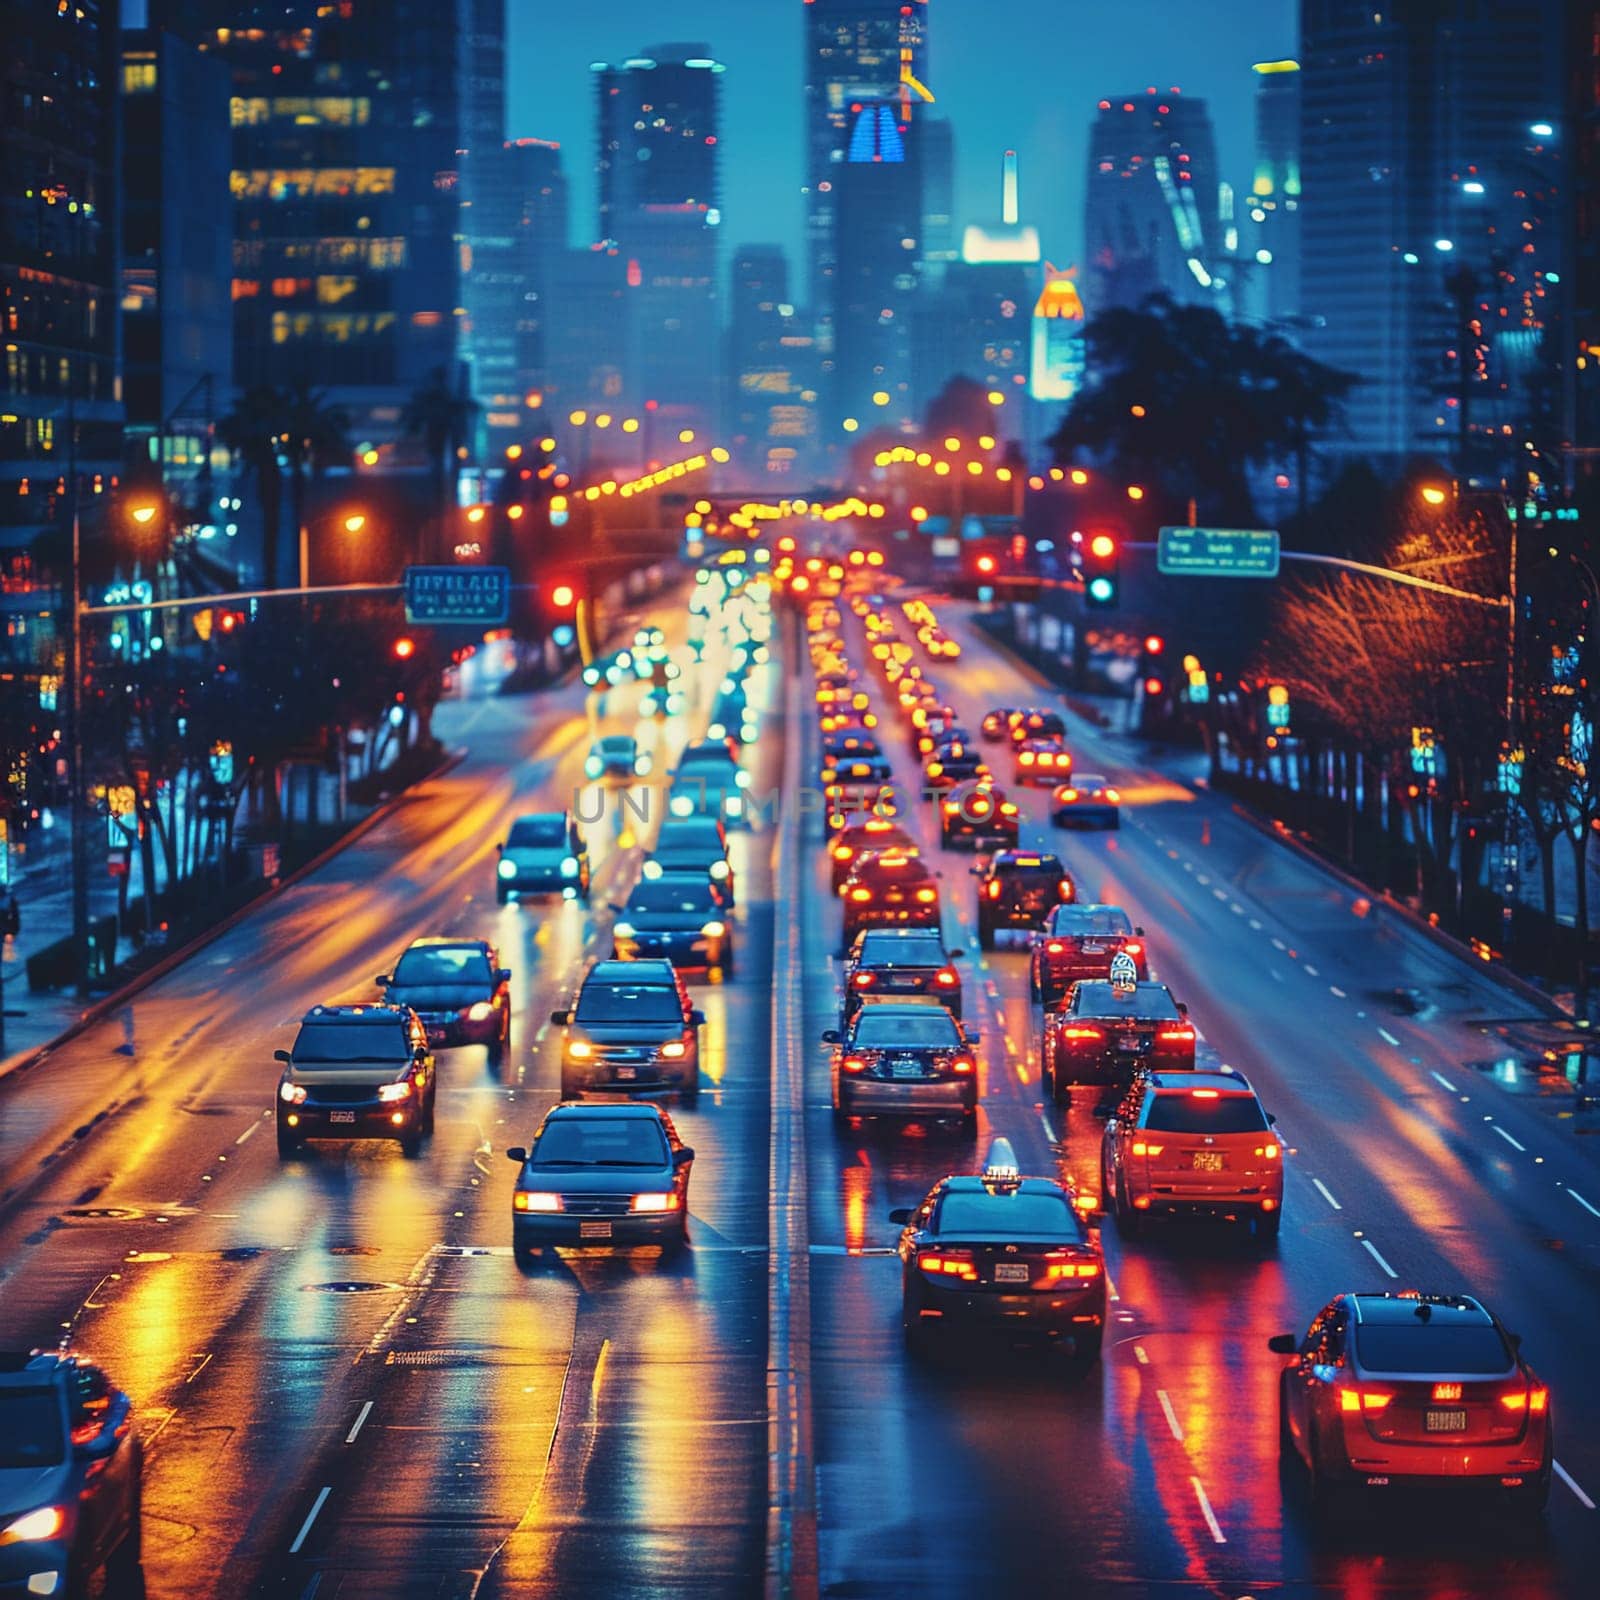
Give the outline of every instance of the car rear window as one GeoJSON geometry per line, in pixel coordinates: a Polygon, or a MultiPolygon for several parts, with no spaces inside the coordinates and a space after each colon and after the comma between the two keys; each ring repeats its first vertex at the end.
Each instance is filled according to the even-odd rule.
{"type": "Polygon", "coordinates": [[[509,834],[508,843],[515,847],[557,847],[566,844],[566,823],[563,817],[532,817],[520,819],[514,823],[509,834]]]}
{"type": "Polygon", "coordinates": [[[1202,1134],[1254,1133],[1265,1131],[1269,1126],[1258,1101],[1250,1094],[1220,1094],[1215,1098],[1197,1097],[1192,1090],[1157,1093],[1150,1101],[1144,1125],[1149,1130],[1202,1134]]]}
{"type": "Polygon", "coordinates": [[[395,985],[463,985],[486,986],[490,984],[491,974],[487,957],[481,949],[469,947],[430,947],[408,950],[403,955],[393,974],[395,985]]]}
{"type": "Polygon", "coordinates": [[[658,1123],[648,1118],[563,1118],[549,1123],[530,1154],[532,1167],[605,1165],[661,1168],[669,1159],[668,1144],[658,1123]]]}
{"type": "Polygon", "coordinates": [[[66,1437],[59,1397],[52,1388],[8,1388],[0,1391],[0,1469],[30,1470],[57,1465],[66,1457],[66,1437]]]}
{"type": "Polygon", "coordinates": [[[590,983],[583,985],[574,1016],[579,1023],[601,1023],[639,1021],[654,1023],[680,1021],[683,1015],[681,1002],[675,988],[664,985],[650,985],[635,983],[590,983]]]}
{"type": "Polygon", "coordinates": [[[871,1048],[958,1048],[963,1041],[951,1014],[941,1006],[936,1008],[930,1006],[882,1013],[870,1006],[859,1015],[852,1041],[857,1046],[871,1048]]]}
{"type": "Polygon", "coordinates": [[[1177,1022],[1181,1019],[1175,1003],[1163,986],[1141,984],[1132,994],[1118,995],[1109,982],[1094,981],[1077,984],[1074,1014],[1110,1020],[1124,1018],[1157,1022],[1177,1022]]]}
{"type": "Polygon", "coordinates": [[[1433,1373],[1497,1375],[1507,1372],[1513,1365],[1512,1357],[1497,1329],[1489,1324],[1426,1324],[1418,1321],[1399,1324],[1359,1323],[1356,1330],[1356,1349],[1361,1366],[1370,1372],[1423,1375],[1433,1373]]]}
{"type": "Polygon", "coordinates": [[[861,958],[863,964],[933,965],[938,966],[944,964],[945,954],[941,939],[934,937],[908,938],[881,932],[868,932],[863,939],[861,958]]]}
{"type": "Polygon", "coordinates": [[[311,1022],[302,1024],[291,1054],[296,1065],[333,1064],[360,1064],[387,1065],[405,1061],[410,1053],[407,1033],[398,1023],[387,1019],[382,1021],[345,1023],[311,1022]]]}
{"type": "Polygon", "coordinates": [[[716,908],[709,882],[697,880],[687,883],[670,883],[660,880],[646,880],[635,886],[629,896],[626,907],[627,912],[696,914],[707,913],[716,908]]]}
{"type": "Polygon", "coordinates": [[[997,876],[1006,879],[1026,881],[1056,881],[1063,875],[1063,869],[1058,861],[1040,862],[1034,864],[1002,863],[997,866],[997,876]]]}
{"type": "Polygon", "coordinates": [[[1080,937],[1128,935],[1132,932],[1131,921],[1123,911],[1115,909],[1083,910],[1063,908],[1055,913],[1054,931],[1065,937],[1080,937]]]}
{"type": "Polygon", "coordinates": [[[936,1224],[939,1233],[971,1233],[997,1238],[1082,1238],[1082,1229],[1063,1197],[1051,1193],[1018,1193],[999,1195],[966,1191],[949,1192],[942,1198],[936,1224]]]}

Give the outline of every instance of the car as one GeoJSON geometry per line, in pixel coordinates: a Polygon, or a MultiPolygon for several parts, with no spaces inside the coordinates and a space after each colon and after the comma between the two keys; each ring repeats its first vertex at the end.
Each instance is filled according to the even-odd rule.
{"type": "Polygon", "coordinates": [[[1054,907],[1031,947],[1030,988],[1032,999],[1048,1008],[1056,1005],[1075,981],[1082,979],[1109,979],[1112,961],[1121,953],[1133,960],[1135,981],[1148,980],[1148,960],[1143,928],[1134,926],[1123,908],[1107,904],[1074,902],[1054,907]]]}
{"type": "Polygon", "coordinates": [[[1042,708],[1024,708],[1012,713],[1009,719],[1009,736],[1014,744],[1036,739],[1043,739],[1058,743],[1065,741],[1066,729],[1064,719],[1056,712],[1042,708]]]}
{"type": "Polygon", "coordinates": [[[1055,906],[1072,901],[1076,892],[1073,879],[1060,859],[1052,853],[1008,849],[995,852],[987,862],[970,869],[978,877],[976,913],[980,948],[993,949],[997,932],[1004,929],[1040,930],[1055,906]]]}
{"type": "Polygon", "coordinates": [[[630,782],[634,777],[648,776],[653,766],[649,754],[640,751],[636,739],[630,735],[609,733],[594,742],[585,761],[585,776],[592,781],[630,782]]]}
{"type": "Polygon", "coordinates": [[[945,949],[938,929],[894,927],[868,929],[857,935],[847,955],[842,978],[842,1019],[847,1023],[867,997],[899,998],[921,994],[937,1000],[959,1018],[962,1014],[962,984],[956,965],[965,952],[945,949]]]}
{"type": "Polygon", "coordinates": [[[1279,1378],[1279,1449],[1285,1464],[1300,1464],[1313,1509],[1327,1513],[1351,1489],[1390,1491],[1420,1484],[1505,1495],[1533,1516],[1547,1504],[1553,1466],[1553,1414],[1548,1390],[1522,1355],[1521,1342],[1473,1295],[1404,1292],[1340,1293],[1318,1313],[1301,1339],[1289,1332],[1270,1338],[1269,1349],[1288,1358],[1279,1378]]]}
{"type": "Polygon", "coordinates": [[[893,768],[889,758],[881,753],[870,754],[857,751],[825,763],[820,770],[820,781],[826,786],[839,785],[849,787],[860,787],[885,784],[892,780],[893,768]]]}
{"type": "Polygon", "coordinates": [[[1001,707],[990,710],[980,722],[980,734],[985,742],[996,743],[1009,740],[1010,732],[1010,718],[1017,708],[1001,707]]]}
{"type": "Polygon", "coordinates": [[[726,907],[731,909],[735,903],[734,876],[730,858],[727,832],[720,818],[703,813],[684,817],[667,816],[662,822],[654,845],[641,867],[645,878],[659,877],[668,872],[703,872],[717,884],[726,907]]]}
{"type": "Polygon", "coordinates": [[[900,815],[904,807],[902,796],[893,784],[835,784],[825,786],[826,825],[830,833],[839,832],[855,823],[873,819],[886,820],[900,815]]]}
{"type": "Polygon", "coordinates": [[[640,878],[624,905],[614,907],[618,917],[612,927],[613,954],[616,959],[631,959],[643,956],[663,957],[680,969],[719,969],[727,977],[734,971],[734,939],[728,903],[713,879],[701,872],[664,871],[658,876],[640,878]]]}
{"type": "Polygon", "coordinates": [[[922,858],[899,851],[868,852],[857,858],[842,890],[843,924],[840,950],[848,950],[856,935],[864,928],[883,925],[908,925],[938,928],[940,924],[940,903],[937,880],[922,858]]]}
{"type": "Polygon", "coordinates": [[[924,764],[924,776],[927,787],[935,789],[948,789],[989,776],[989,768],[972,746],[958,739],[935,746],[924,764]]]}
{"type": "Polygon", "coordinates": [[[1107,1284],[1103,1255],[1081,1216],[1077,1198],[1053,1178],[1022,1176],[1009,1141],[997,1138],[989,1150],[982,1175],[954,1175],[938,1182],[918,1207],[890,1211],[889,1220],[902,1226],[896,1250],[901,1264],[903,1335],[914,1352],[966,1332],[988,1332],[1010,1340],[1021,1333],[1051,1343],[1066,1342],[1086,1365],[1100,1357],[1107,1317],[1107,1284]]]}
{"type": "Polygon", "coordinates": [[[533,895],[556,894],[588,904],[591,879],[590,855],[582,831],[568,812],[556,811],[519,816],[513,823],[504,842],[498,846],[497,903],[504,904],[510,899],[533,895]]]}
{"type": "Polygon", "coordinates": [[[638,713],[641,718],[661,719],[682,714],[686,710],[687,700],[682,691],[670,686],[653,685],[640,699],[638,713]]]}
{"type": "Polygon", "coordinates": [[[1062,745],[1051,739],[1031,738],[1015,744],[1013,749],[1014,781],[1018,786],[1054,785],[1071,775],[1073,764],[1071,753],[1062,745]]]}
{"type": "Polygon", "coordinates": [[[841,1028],[824,1032],[823,1041],[832,1047],[832,1104],[837,1117],[860,1115],[888,1116],[920,1120],[958,1118],[968,1127],[975,1122],[978,1096],[976,1054],[979,1034],[965,1031],[960,1021],[938,1001],[927,998],[875,998],[868,996],[841,1028]]]}
{"type": "Polygon", "coordinates": [[[751,781],[750,774],[740,766],[724,740],[706,739],[686,745],[674,770],[668,798],[668,813],[675,816],[714,814],[731,823],[745,820],[747,807],[744,793],[751,781]]]}
{"type": "Polygon", "coordinates": [[[486,1044],[492,1062],[502,1060],[509,1045],[511,1020],[510,970],[501,966],[494,947],[484,940],[429,937],[414,940],[403,952],[392,973],[379,975],[376,981],[388,1003],[414,1010],[423,1023],[430,1047],[486,1044]]]}
{"type": "Polygon", "coordinates": [[[830,886],[833,893],[838,894],[849,876],[856,858],[864,851],[897,851],[908,854],[917,854],[917,846],[913,837],[888,816],[869,816],[862,820],[850,821],[838,830],[829,846],[830,886]]]}
{"type": "Polygon", "coordinates": [[[1131,1238],[1149,1217],[1186,1215],[1225,1218],[1252,1224],[1257,1238],[1275,1241],[1281,1226],[1284,1185],[1282,1147],[1251,1085],[1238,1072],[1162,1072],[1140,1074],[1107,1120],[1102,1139],[1101,1190],[1104,1203],[1115,1210],[1119,1233],[1131,1238]]]}
{"type": "Polygon", "coordinates": [[[410,1007],[381,1003],[356,1005],[318,1005],[305,1012],[291,1050],[275,1050],[273,1058],[284,1065],[275,1099],[279,1157],[296,1155],[305,1139],[397,1139],[406,1155],[415,1155],[433,1130],[437,1084],[434,1064],[422,1021],[410,1007]]]}
{"type": "Polygon", "coordinates": [[[142,1545],[143,1448],[130,1396],[116,1387],[104,1370],[70,1350],[0,1351],[0,1594],[81,1596],[89,1593],[92,1576],[103,1569],[105,1594],[143,1594],[142,1545]]]}
{"type": "Polygon", "coordinates": [[[1049,818],[1055,826],[1064,828],[1091,827],[1120,828],[1120,793],[1102,774],[1079,773],[1053,791],[1049,818]]]}
{"type": "Polygon", "coordinates": [[[551,1024],[564,1030],[561,1042],[561,1095],[566,1100],[589,1091],[679,1090],[689,1104],[698,1094],[699,1031],[706,1019],[692,1004],[682,979],[669,960],[640,959],[631,961],[605,960],[595,961],[585,973],[569,1007],[551,1012],[551,1024]]]}
{"type": "Polygon", "coordinates": [[[1048,1097],[1063,1104],[1073,1086],[1086,1085],[1125,1089],[1137,1070],[1180,1071],[1195,1067],[1196,1033],[1183,1004],[1175,1001],[1165,985],[1146,981],[1125,983],[1086,979],[1073,984],[1060,1007],[1045,1013],[1041,1052],[1041,1077],[1048,1097]]]}
{"type": "Polygon", "coordinates": [[[676,1248],[687,1242],[688,1188],[695,1151],[683,1144],[669,1116],[653,1103],[563,1103],[548,1110],[529,1147],[510,1147],[505,1154],[520,1167],[512,1197],[513,1255],[519,1264],[530,1265],[539,1251],[553,1246],[648,1245],[676,1248]]]}
{"type": "Polygon", "coordinates": [[[708,738],[729,740],[741,745],[753,742],[757,732],[755,713],[749,708],[743,688],[721,691],[714,704],[707,730],[708,738]]]}
{"type": "Polygon", "coordinates": [[[986,844],[1000,847],[1015,846],[1020,834],[1020,811],[1016,803],[1008,799],[1004,791],[985,781],[961,785],[939,801],[940,839],[945,848],[964,846],[979,848],[986,844]]]}

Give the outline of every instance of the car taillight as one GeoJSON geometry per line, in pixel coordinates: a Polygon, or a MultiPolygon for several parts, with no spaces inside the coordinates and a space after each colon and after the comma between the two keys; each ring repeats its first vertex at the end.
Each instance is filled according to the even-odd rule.
{"type": "Polygon", "coordinates": [[[1092,1279],[1099,1277],[1102,1269],[1098,1262],[1081,1260],[1053,1261],[1048,1263],[1044,1273],[1037,1282],[1037,1286],[1044,1286],[1058,1281],[1092,1279]]]}
{"type": "Polygon", "coordinates": [[[845,1056],[841,1062],[841,1070],[847,1073],[859,1073],[865,1070],[867,1063],[866,1058],[859,1056],[845,1056]]]}
{"type": "Polygon", "coordinates": [[[1014,816],[1018,814],[1018,808],[1015,803],[1006,802],[1001,805],[1000,810],[1002,815],[1014,816]]]}
{"type": "Polygon", "coordinates": [[[855,902],[869,902],[873,896],[871,890],[863,887],[858,887],[849,891],[849,898],[855,902]]]}
{"type": "Polygon", "coordinates": [[[1069,1040],[1084,1040],[1101,1039],[1105,1036],[1100,1028],[1087,1025],[1069,1025],[1061,1028],[1060,1032],[1062,1037],[1069,1040]]]}
{"type": "Polygon", "coordinates": [[[1077,789],[1070,787],[1059,789],[1055,798],[1062,803],[1070,803],[1076,801],[1078,794],[1077,789]]]}
{"type": "Polygon", "coordinates": [[[1120,799],[1119,791],[1113,788],[1107,788],[1103,793],[1103,798],[1109,803],[1117,803],[1120,799]]]}
{"type": "Polygon", "coordinates": [[[855,988],[863,990],[872,987],[876,980],[876,975],[871,972],[859,972],[852,978],[852,983],[855,988]]]}
{"type": "Polygon", "coordinates": [[[1432,1388],[1431,1399],[1436,1402],[1445,1401],[1457,1401],[1461,1399],[1463,1390],[1461,1383],[1435,1383],[1432,1388]]]}
{"type": "Polygon", "coordinates": [[[1340,1408],[1342,1412],[1349,1413],[1364,1411],[1381,1411],[1389,1405],[1394,1397],[1391,1393],[1348,1387],[1340,1389],[1340,1408]]]}
{"type": "Polygon", "coordinates": [[[954,816],[958,814],[960,808],[958,804],[954,802],[945,802],[943,809],[944,813],[948,816],[954,816]]]}
{"type": "MultiPolygon", "coordinates": [[[[1262,1146],[1255,1147],[1253,1152],[1255,1156],[1270,1160],[1279,1157],[1280,1149],[1277,1143],[1270,1142],[1262,1146]]],[[[1452,1398],[1459,1398],[1459,1393],[1452,1398]]]]}
{"type": "Polygon", "coordinates": [[[1023,766],[1029,766],[1033,765],[1035,761],[1034,753],[1025,751],[1020,754],[1019,760],[1019,764],[1023,766]]]}
{"type": "Polygon", "coordinates": [[[998,899],[1001,891],[1001,886],[999,880],[991,880],[987,887],[987,896],[992,900],[998,899]]]}
{"type": "Polygon", "coordinates": [[[977,1268],[971,1260],[939,1254],[921,1254],[917,1259],[919,1268],[931,1276],[953,1276],[962,1281],[977,1281],[977,1268]]]}
{"type": "Polygon", "coordinates": [[[1070,902],[1074,895],[1074,887],[1072,881],[1068,878],[1062,878],[1057,885],[1060,897],[1063,902],[1070,902]]]}
{"type": "Polygon", "coordinates": [[[1052,940],[1046,943],[1046,950],[1048,954],[1057,955],[1065,952],[1065,945],[1060,941],[1056,940],[1052,940]]]}
{"type": "Polygon", "coordinates": [[[1134,1141],[1131,1147],[1131,1153],[1140,1156],[1156,1156],[1162,1154],[1165,1145],[1139,1141],[1134,1141]]]}
{"type": "Polygon", "coordinates": [[[676,1190],[662,1192],[637,1193],[632,1197],[631,1208],[632,1212],[665,1212],[674,1211],[679,1208],[680,1198],[676,1190]]]}
{"type": "Polygon", "coordinates": [[[923,903],[931,903],[937,900],[937,891],[929,886],[916,890],[916,899],[923,903]]]}
{"type": "Polygon", "coordinates": [[[1164,1042],[1193,1043],[1196,1037],[1195,1030],[1188,1026],[1179,1026],[1160,1029],[1157,1036],[1159,1041],[1164,1042]]]}
{"type": "Polygon", "coordinates": [[[1536,1414],[1545,1413],[1548,1405],[1548,1390],[1542,1386],[1534,1386],[1526,1389],[1500,1395],[1500,1402],[1507,1410],[1518,1412],[1526,1411],[1536,1414]]]}
{"type": "Polygon", "coordinates": [[[1123,952],[1133,957],[1137,957],[1143,954],[1144,947],[1139,941],[1129,940],[1122,945],[1123,952]]]}
{"type": "Polygon", "coordinates": [[[951,1064],[952,1069],[958,1074],[970,1074],[974,1069],[974,1063],[971,1057],[960,1056],[952,1059],[951,1064]]]}
{"type": "Polygon", "coordinates": [[[940,970],[935,974],[934,981],[938,987],[956,987],[959,983],[959,976],[952,968],[945,968],[940,970]]]}
{"type": "Polygon", "coordinates": [[[556,1212],[563,1209],[562,1197],[559,1193],[518,1190],[513,1194],[513,1210],[525,1212],[556,1212]]]}
{"type": "Polygon", "coordinates": [[[832,854],[834,859],[838,861],[846,861],[852,859],[854,853],[851,847],[839,845],[834,848],[832,854]]]}

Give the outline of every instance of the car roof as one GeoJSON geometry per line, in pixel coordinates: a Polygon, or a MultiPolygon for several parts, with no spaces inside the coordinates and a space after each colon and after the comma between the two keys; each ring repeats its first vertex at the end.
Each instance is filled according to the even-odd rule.
{"type": "Polygon", "coordinates": [[[472,949],[487,951],[490,947],[489,942],[483,939],[464,937],[444,936],[422,936],[412,940],[406,947],[407,951],[415,949],[472,949]]]}
{"type": "Polygon", "coordinates": [[[634,888],[661,885],[702,888],[708,886],[709,880],[704,873],[696,871],[692,872],[667,867],[660,874],[647,879],[642,879],[635,883],[634,888]]]}
{"type": "Polygon", "coordinates": [[[990,1194],[999,1200],[1016,1193],[1029,1194],[1050,1193],[1066,1199],[1066,1189],[1054,1179],[1036,1177],[1024,1177],[1014,1184],[1007,1184],[1003,1189],[995,1190],[990,1188],[981,1176],[969,1174],[954,1175],[945,1181],[944,1193],[975,1193],[990,1194]]]}
{"type": "Polygon", "coordinates": [[[570,1119],[574,1117],[597,1117],[609,1120],[650,1120],[664,1126],[665,1120],[661,1108],[649,1101],[597,1101],[567,1102],[551,1107],[545,1116],[545,1122],[570,1119]]]}
{"type": "Polygon", "coordinates": [[[857,936],[863,940],[871,940],[879,943],[888,941],[905,942],[943,942],[940,930],[928,927],[883,927],[865,929],[857,936]]]}
{"type": "Polygon", "coordinates": [[[1140,982],[1129,992],[1118,992],[1107,979],[1080,980],[1073,985],[1074,1003],[1082,1013],[1094,1008],[1093,1014],[1105,1016],[1122,1015],[1154,1015],[1153,1007],[1159,1007],[1168,1018],[1177,1016],[1176,1003],[1165,985],[1151,981],[1140,982]]]}
{"type": "Polygon", "coordinates": [[[1147,1092],[1191,1092],[1201,1088],[1210,1089],[1219,1094],[1255,1096],[1253,1087],[1245,1077],[1230,1070],[1224,1073],[1203,1070],[1160,1073],[1152,1071],[1146,1079],[1147,1092]]]}
{"type": "Polygon", "coordinates": [[[596,742],[597,745],[612,745],[633,744],[637,742],[634,735],[623,733],[610,733],[602,735],[596,742]]]}
{"type": "Polygon", "coordinates": [[[597,960],[585,973],[582,982],[652,984],[677,987],[677,974],[669,960],[645,958],[633,960],[597,960]]]}
{"type": "Polygon", "coordinates": [[[375,1021],[405,1022],[413,1016],[412,1008],[380,1002],[370,1002],[356,1005],[320,1005],[310,1008],[301,1019],[302,1023],[334,1024],[371,1023],[375,1021]]]}
{"type": "Polygon", "coordinates": [[[1388,1292],[1354,1293],[1348,1296],[1359,1322],[1387,1325],[1406,1325],[1424,1319],[1431,1325],[1459,1326],[1464,1325],[1493,1326],[1494,1319],[1481,1303],[1471,1296],[1422,1294],[1413,1291],[1397,1294],[1388,1292]],[[1426,1307],[1426,1319],[1418,1317],[1426,1307]]]}
{"type": "Polygon", "coordinates": [[[941,1000],[931,996],[877,997],[863,996],[858,1016],[865,1014],[869,1011],[877,1013],[901,1011],[922,1014],[937,1012],[950,1015],[941,1000]]]}
{"type": "Polygon", "coordinates": [[[525,822],[542,822],[555,821],[565,824],[567,817],[567,812],[563,810],[554,810],[519,814],[514,819],[514,824],[525,822]]]}

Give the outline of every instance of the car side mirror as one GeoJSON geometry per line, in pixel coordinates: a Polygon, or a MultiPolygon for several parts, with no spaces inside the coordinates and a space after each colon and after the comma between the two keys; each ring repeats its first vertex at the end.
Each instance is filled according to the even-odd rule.
{"type": "Polygon", "coordinates": [[[692,1027],[699,1027],[705,1025],[706,1021],[705,1013],[700,1008],[694,1008],[689,1014],[689,1022],[692,1027]]]}
{"type": "Polygon", "coordinates": [[[505,1152],[506,1158],[520,1165],[525,1164],[528,1158],[528,1151],[525,1147],[517,1146],[508,1148],[505,1152]]]}
{"type": "Polygon", "coordinates": [[[273,1059],[278,1062],[285,1064],[291,1064],[292,1058],[290,1051],[279,1049],[273,1052],[273,1059]]]}
{"type": "Polygon", "coordinates": [[[1137,937],[1145,937],[1145,929],[1141,926],[1136,925],[1134,931],[1137,937]]]}
{"type": "Polygon", "coordinates": [[[821,1042],[825,1044],[836,1045],[841,1042],[841,1035],[838,1029],[828,1029],[823,1032],[821,1036],[821,1042]]]}
{"type": "Polygon", "coordinates": [[[625,909],[624,905],[614,902],[607,902],[607,909],[616,915],[621,915],[625,909]]]}
{"type": "Polygon", "coordinates": [[[968,1044],[975,1046],[981,1042],[981,1035],[978,1031],[974,1030],[966,1032],[965,1037],[968,1044]]]}
{"type": "Polygon", "coordinates": [[[391,984],[392,978],[390,974],[381,974],[376,976],[375,981],[376,985],[381,988],[385,988],[391,984]]]}
{"type": "Polygon", "coordinates": [[[495,847],[497,854],[503,854],[506,847],[504,842],[497,842],[495,847]]]}
{"type": "Polygon", "coordinates": [[[553,1010],[550,1014],[550,1022],[556,1026],[567,1026],[570,1020],[570,1010],[553,1010]]]}
{"type": "Polygon", "coordinates": [[[1268,1113],[1266,1115],[1266,1119],[1270,1126],[1275,1126],[1277,1122],[1276,1114],[1268,1113]]]}
{"type": "Polygon", "coordinates": [[[1291,1332],[1272,1336],[1267,1342],[1269,1350],[1280,1355],[1292,1355],[1298,1352],[1299,1342],[1291,1332]]]}
{"type": "Polygon", "coordinates": [[[496,970],[495,978],[497,983],[507,983],[511,980],[512,974],[511,969],[502,967],[496,970]]]}
{"type": "Polygon", "coordinates": [[[1185,1017],[1189,1016],[1189,1008],[1186,1002],[1179,1001],[1175,1003],[1179,1014],[1185,1017]]]}
{"type": "Polygon", "coordinates": [[[891,1223],[906,1226],[912,1222],[913,1211],[909,1208],[897,1208],[889,1212],[888,1219],[891,1223]]]}
{"type": "Polygon", "coordinates": [[[682,1146],[673,1153],[673,1166],[684,1166],[695,1160],[695,1152],[693,1148],[688,1146],[682,1146]]]}
{"type": "Polygon", "coordinates": [[[952,963],[962,961],[967,958],[966,950],[959,949],[946,950],[946,959],[952,963]]]}

